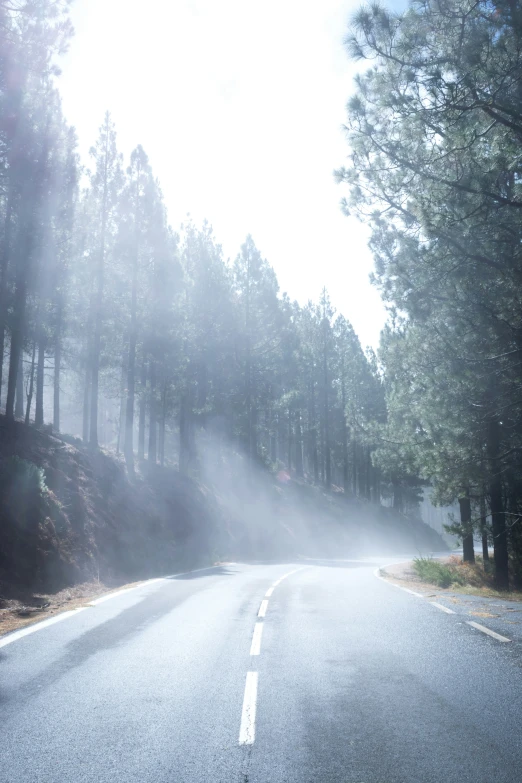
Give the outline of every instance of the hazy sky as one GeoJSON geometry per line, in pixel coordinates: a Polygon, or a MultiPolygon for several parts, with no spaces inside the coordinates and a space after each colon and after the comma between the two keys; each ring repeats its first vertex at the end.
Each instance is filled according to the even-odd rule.
{"type": "Polygon", "coordinates": [[[379,296],[367,281],[373,263],[366,245],[367,230],[353,218],[345,218],[338,208],[343,189],[334,183],[332,171],[344,163],[347,147],[341,129],[354,72],[342,44],[350,17],[360,0],[149,0],[145,3],[128,0],[75,0],[72,16],[77,33],[62,64],[61,90],[67,118],[78,130],[83,158],[95,138],[106,107],[111,111],[117,127],[120,147],[126,156],[141,142],[162,184],[172,225],[177,228],[188,212],[198,224],[207,217],[227,256],[234,257],[247,233],[251,233],[259,249],[276,270],[282,290],[302,303],[317,298],[324,284],[329,290],[334,306],[351,320],[363,343],[376,346],[385,315],[379,296]]]}

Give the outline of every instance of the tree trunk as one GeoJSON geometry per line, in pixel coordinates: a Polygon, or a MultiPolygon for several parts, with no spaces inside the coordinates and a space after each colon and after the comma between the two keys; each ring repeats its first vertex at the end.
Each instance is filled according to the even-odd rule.
{"type": "Polygon", "coordinates": [[[83,409],[83,415],[82,438],[84,443],[87,444],[89,439],[89,411],[90,389],[90,370],[88,360],[85,367],[84,382],[83,409]]]}
{"type": "Polygon", "coordinates": [[[16,388],[15,413],[15,418],[20,419],[24,419],[24,379],[23,356],[23,351],[20,354],[16,388]]]}
{"type": "Polygon", "coordinates": [[[295,452],[296,458],[295,462],[296,466],[296,477],[302,478],[304,474],[303,467],[303,451],[302,436],[301,413],[298,409],[296,413],[296,435],[295,442],[296,448],[295,452]]]}
{"type": "Polygon", "coordinates": [[[292,418],[292,412],[289,408],[288,413],[288,427],[287,450],[287,465],[289,473],[292,469],[292,453],[293,441],[292,418]]]}
{"type": "Polygon", "coordinates": [[[367,498],[370,502],[372,499],[372,465],[370,449],[371,448],[367,447],[366,452],[366,463],[367,471],[366,469],[367,477],[367,498]]]}
{"type": "Polygon", "coordinates": [[[127,377],[127,397],[126,416],[125,439],[125,457],[128,469],[132,476],[134,469],[134,449],[133,445],[135,386],[136,362],[137,328],[137,283],[139,250],[138,245],[138,217],[136,214],[136,244],[133,265],[132,294],[131,297],[131,319],[129,341],[128,370],[127,377]]]}
{"type": "Polygon", "coordinates": [[[109,118],[106,114],[104,172],[101,213],[100,247],[99,251],[96,278],[96,291],[94,303],[94,332],[92,344],[91,373],[91,400],[90,423],[90,445],[94,448],[98,447],[98,417],[99,395],[99,372],[101,349],[101,340],[103,309],[104,272],[107,217],[108,179],[107,166],[109,135],[109,118]]]}
{"type": "Polygon", "coordinates": [[[270,455],[272,464],[275,464],[277,460],[277,425],[274,414],[272,408],[270,410],[270,455]]]}
{"type": "Polygon", "coordinates": [[[393,494],[393,508],[397,513],[403,513],[404,509],[403,495],[402,488],[400,483],[397,478],[392,478],[393,494]]]}
{"type": "Polygon", "coordinates": [[[487,530],[487,518],[486,503],[484,495],[481,495],[480,500],[480,524],[482,543],[482,551],[484,568],[489,561],[488,533],[487,530]]]}
{"type": "Polygon", "coordinates": [[[183,394],[180,401],[179,420],[179,472],[187,476],[189,462],[188,423],[187,398],[185,394],[183,394]]]}
{"type": "Polygon", "coordinates": [[[138,433],[138,460],[143,461],[145,457],[145,427],[146,405],[146,394],[147,372],[145,350],[142,357],[140,379],[140,389],[139,410],[138,433]]]}
{"type": "Polygon", "coordinates": [[[381,505],[381,476],[380,469],[374,466],[373,472],[373,476],[374,480],[373,484],[374,492],[373,499],[376,504],[381,505]]]}
{"type": "Polygon", "coordinates": [[[344,354],[341,376],[341,389],[342,411],[342,461],[343,459],[342,473],[343,489],[346,497],[349,493],[350,489],[349,482],[348,447],[348,429],[346,419],[346,394],[344,372],[344,354]]]}
{"type": "Polygon", "coordinates": [[[43,405],[44,399],[44,378],[45,356],[45,337],[43,333],[43,329],[40,329],[40,333],[38,341],[37,377],[36,378],[36,398],[35,421],[36,427],[42,427],[44,423],[44,409],[43,405]]]}
{"type": "Polygon", "coordinates": [[[149,361],[150,385],[149,425],[149,433],[148,458],[149,462],[156,464],[157,458],[157,432],[156,377],[156,362],[152,356],[149,361]]]}
{"type": "MultiPolygon", "coordinates": [[[[355,428],[353,428],[352,437],[352,491],[355,498],[357,495],[357,444],[355,436],[355,428]]],[[[395,505],[395,486],[394,488],[394,507],[395,505]]]]}
{"type": "Polygon", "coordinates": [[[58,304],[57,315],[56,335],[54,355],[53,399],[53,429],[55,433],[60,433],[60,390],[61,368],[61,342],[62,320],[62,305],[61,298],[58,304]]]}
{"type": "Polygon", "coordinates": [[[25,320],[26,300],[27,282],[20,272],[14,296],[14,312],[11,333],[10,358],[9,364],[8,385],[6,405],[6,415],[7,419],[14,419],[14,405],[19,364],[22,353],[24,331],[26,325],[25,320]]]}
{"type": "MultiPolygon", "coordinates": [[[[1,399],[3,373],[5,333],[7,313],[7,281],[11,243],[11,235],[12,195],[9,194],[6,207],[6,211],[4,223],[4,234],[2,246],[2,252],[0,260],[0,397],[1,399]]],[[[18,415],[15,410],[15,416],[18,417],[18,415]]]]}
{"type": "Polygon", "coordinates": [[[164,466],[165,458],[165,439],[166,417],[166,405],[167,383],[165,379],[163,383],[162,396],[162,409],[159,432],[159,457],[161,466],[164,466]]]}
{"type": "Polygon", "coordinates": [[[324,391],[324,448],[325,452],[324,457],[324,484],[326,489],[330,489],[331,485],[331,457],[330,444],[329,421],[329,407],[328,384],[328,366],[326,340],[326,337],[325,340],[323,366],[324,382],[325,386],[324,391]]]}
{"type": "Polygon", "coordinates": [[[14,404],[20,355],[23,350],[24,336],[26,328],[26,305],[28,285],[32,270],[35,238],[35,229],[37,222],[37,213],[41,205],[41,198],[45,185],[45,174],[48,161],[49,145],[49,126],[50,122],[48,118],[41,155],[33,177],[26,177],[20,196],[20,202],[25,212],[19,219],[19,241],[16,255],[17,269],[15,291],[13,301],[13,312],[11,334],[11,345],[6,406],[6,417],[9,421],[14,419],[14,404]]]}
{"type": "MultiPolygon", "coordinates": [[[[91,358],[90,363],[90,404],[89,427],[89,445],[93,448],[98,448],[98,442],[99,394],[99,374],[100,336],[98,323],[96,323],[92,344],[91,358]]],[[[98,321],[98,314],[96,314],[96,322],[98,321]]]]}
{"type": "Polygon", "coordinates": [[[125,392],[126,364],[126,355],[123,354],[121,364],[120,393],[120,405],[118,429],[117,444],[117,454],[119,454],[121,446],[124,427],[125,413],[125,405],[126,401],[125,392]]]}
{"type": "Polygon", "coordinates": [[[473,528],[471,518],[471,505],[470,504],[469,489],[464,497],[459,498],[460,517],[460,521],[462,529],[463,553],[463,562],[475,563],[475,560],[473,534],[473,528]]]}
{"type": "Polygon", "coordinates": [[[495,413],[493,413],[488,424],[488,456],[490,464],[490,472],[491,476],[489,490],[493,540],[494,547],[495,581],[496,587],[500,590],[509,590],[509,572],[508,568],[509,560],[508,554],[507,533],[502,493],[501,467],[498,460],[500,441],[499,423],[495,413]]]}
{"type": "Polygon", "coordinates": [[[34,386],[34,372],[35,368],[36,348],[36,341],[34,341],[33,344],[31,364],[30,368],[29,387],[27,397],[27,402],[25,416],[25,424],[28,425],[30,421],[30,413],[31,409],[34,386]]]}

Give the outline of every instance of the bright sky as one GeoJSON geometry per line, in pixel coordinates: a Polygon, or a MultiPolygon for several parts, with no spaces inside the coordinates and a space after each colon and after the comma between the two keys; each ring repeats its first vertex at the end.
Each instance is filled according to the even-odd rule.
{"type": "Polygon", "coordinates": [[[363,344],[376,346],[386,316],[379,297],[367,280],[373,263],[366,245],[367,231],[355,218],[344,218],[338,206],[344,190],[334,182],[332,171],[344,163],[348,150],[341,128],[355,70],[342,47],[348,21],[361,0],[197,0],[147,0],[146,4],[124,0],[74,0],[72,19],[77,33],[62,64],[61,90],[67,119],[77,127],[84,160],[108,107],[116,124],[120,148],[126,157],[139,142],[143,145],[160,180],[174,229],[189,212],[197,224],[207,217],[227,257],[234,257],[248,232],[277,273],[282,290],[302,303],[317,298],[325,284],[335,307],[351,321],[363,344]]]}

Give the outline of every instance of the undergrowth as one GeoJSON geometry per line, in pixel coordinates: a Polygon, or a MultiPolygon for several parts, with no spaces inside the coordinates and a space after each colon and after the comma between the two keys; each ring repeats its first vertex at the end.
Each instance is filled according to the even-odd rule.
{"type": "Polygon", "coordinates": [[[453,584],[463,585],[467,582],[455,564],[451,562],[447,564],[430,558],[419,557],[414,559],[413,564],[413,569],[422,581],[428,582],[443,588],[449,587],[453,584]]]}

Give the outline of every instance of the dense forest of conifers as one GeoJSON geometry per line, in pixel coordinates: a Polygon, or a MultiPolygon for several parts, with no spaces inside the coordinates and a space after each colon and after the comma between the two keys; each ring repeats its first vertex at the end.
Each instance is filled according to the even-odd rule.
{"type": "Polygon", "coordinates": [[[376,280],[390,311],[378,358],[363,350],[348,320],[334,313],[326,291],[304,308],[279,292],[276,274],[248,236],[233,262],[225,259],[209,225],[195,226],[190,219],[176,231],[169,224],[160,186],[141,145],[124,162],[109,112],[86,161],[79,161],[75,131],[62,116],[55,60],[71,36],[67,0],[0,0],[0,391],[7,418],[78,433],[89,447],[110,446],[123,453],[131,476],[138,461],[177,464],[182,472],[198,472],[204,450],[224,443],[269,469],[286,468],[297,476],[378,502],[388,496],[399,511],[408,507],[421,484],[430,483],[440,503],[460,502],[461,516],[453,529],[463,538],[465,559],[473,559],[473,533],[481,532],[485,559],[492,544],[497,583],[502,588],[522,576],[522,263],[522,10],[516,1],[485,2],[465,0],[421,0],[397,16],[374,4],[356,15],[348,45],[353,57],[370,60],[370,69],[361,71],[348,110],[349,162],[336,175],[350,192],[344,204],[371,225],[376,280]]]}
{"type": "Polygon", "coordinates": [[[440,501],[459,500],[466,560],[473,557],[473,527],[492,543],[498,586],[508,586],[508,560],[520,583],[522,558],[522,6],[518,0],[417,0],[404,14],[392,15],[376,4],[363,9],[355,17],[348,45],[351,55],[371,65],[358,79],[348,110],[349,164],[337,174],[350,191],[345,207],[357,211],[371,226],[376,282],[393,315],[383,334],[380,356],[386,377],[387,417],[385,440],[376,458],[382,467],[429,478],[440,501]]]}
{"type": "Polygon", "coordinates": [[[201,451],[223,441],[265,466],[281,466],[329,486],[334,482],[367,498],[380,498],[380,473],[372,464],[367,423],[384,417],[384,392],[374,358],[365,355],[350,324],[341,316],[335,317],[325,290],[318,304],[299,305],[280,293],[275,273],[248,236],[232,263],[225,259],[209,225],[197,227],[189,220],[177,232],[170,227],[159,182],[141,145],[124,161],[118,150],[116,128],[107,112],[87,161],[79,160],[75,133],[62,115],[53,58],[72,34],[66,18],[67,3],[41,1],[2,4],[2,112],[0,342],[3,354],[0,396],[8,417],[79,434],[90,447],[110,446],[123,453],[131,474],[136,460],[179,464],[180,471],[198,471],[201,451]]]}

